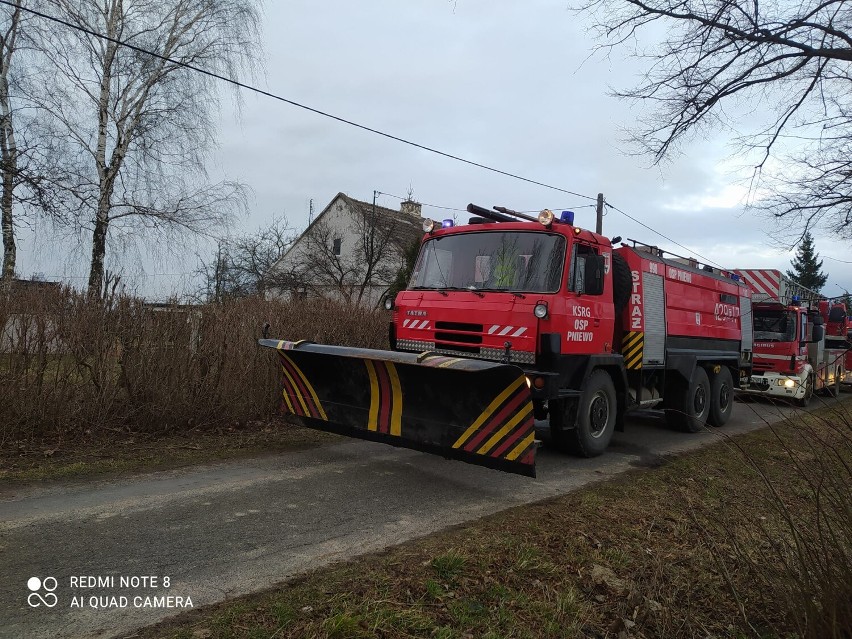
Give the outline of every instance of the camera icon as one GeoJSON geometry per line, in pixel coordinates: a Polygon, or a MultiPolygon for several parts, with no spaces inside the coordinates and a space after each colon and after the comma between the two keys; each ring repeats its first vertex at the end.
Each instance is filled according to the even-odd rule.
{"type": "Polygon", "coordinates": [[[49,608],[56,606],[58,602],[58,597],[53,591],[57,590],[58,583],[55,577],[46,577],[42,579],[38,577],[30,577],[27,582],[27,587],[30,592],[27,598],[28,606],[35,608],[42,606],[49,608]]]}

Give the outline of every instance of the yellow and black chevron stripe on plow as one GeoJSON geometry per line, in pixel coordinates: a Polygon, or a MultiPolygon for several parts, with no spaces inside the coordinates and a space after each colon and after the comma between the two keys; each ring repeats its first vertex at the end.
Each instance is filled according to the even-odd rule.
{"type": "Polygon", "coordinates": [[[644,342],[644,332],[629,332],[625,334],[623,341],[622,352],[626,369],[641,369],[642,365],[644,342]]]}
{"type": "Polygon", "coordinates": [[[532,405],[524,376],[520,376],[493,400],[489,405],[452,446],[457,449],[461,448],[467,452],[510,460],[520,460],[523,464],[534,450],[534,427],[532,405]]]}
{"type": "Polygon", "coordinates": [[[421,364],[426,366],[442,368],[450,368],[461,362],[466,361],[462,359],[438,355],[431,355],[420,360],[421,364]]]}
{"type": "Polygon", "coordinates": [[[291,413],[299,416],[316,418],[328,421],[326,413],[313,387],[303,372],[285,352],[278,350],[284,375],[284,387],[283,396],[286,404],[291,413]]]}
{"type": "Polygon", "coordinates": [[[370,381],[371,397],[367,426],[368,430],[397,436],[401,436],[402,409],[403,405],[400,381],[394,363],[376,360],[364,360],[370,381]]]}

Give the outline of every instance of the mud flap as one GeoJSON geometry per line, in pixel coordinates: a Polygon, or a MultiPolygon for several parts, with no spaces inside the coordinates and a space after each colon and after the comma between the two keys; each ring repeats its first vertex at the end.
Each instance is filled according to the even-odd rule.
{"type": "Polygon", "coordinates": [[[434,353],[414,354],[263,339],[259,344],[276,350],[283,373],[283,402],[285,411],[293,414],[307,427],[431,453],[508,472],[535,477],[535,452],[533,406],[524,373],[517,366],[444,356],[434,353]]]}

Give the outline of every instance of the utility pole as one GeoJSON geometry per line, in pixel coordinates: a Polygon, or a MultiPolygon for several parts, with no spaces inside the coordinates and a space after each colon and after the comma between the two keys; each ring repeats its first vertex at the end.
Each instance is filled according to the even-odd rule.
{"type": "Polygon", "coordinates": [[[598,193],[597,197],[596,212],[596,234],[602,234],[602,229],[604,209],[604,197],[603,193],[598,193]]]}

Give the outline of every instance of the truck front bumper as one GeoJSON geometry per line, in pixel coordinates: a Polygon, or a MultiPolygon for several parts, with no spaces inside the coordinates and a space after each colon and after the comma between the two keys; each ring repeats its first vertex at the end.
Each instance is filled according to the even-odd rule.
{"type": "Polygon", "coordinates": [[[777,373],[765,373],[761,375],[752,375],[749,379],[748,386],[744,385],[737,391],[742,394],[773,397],[791,399],[801,399],[805,394],[805,387],[802,380],[795,376],[786,375],[777,373]]]}

